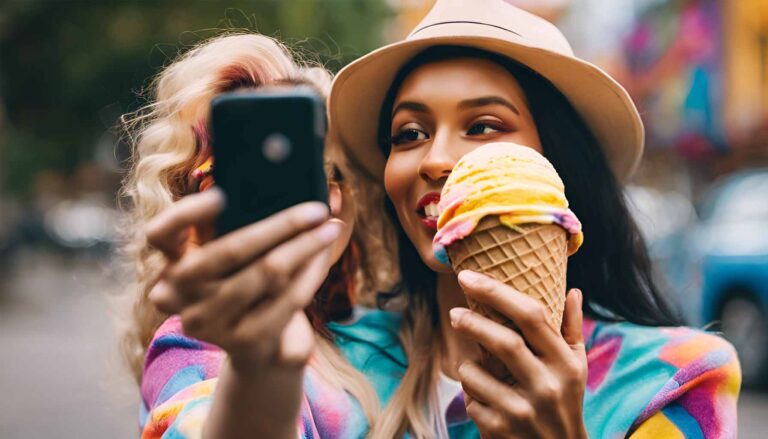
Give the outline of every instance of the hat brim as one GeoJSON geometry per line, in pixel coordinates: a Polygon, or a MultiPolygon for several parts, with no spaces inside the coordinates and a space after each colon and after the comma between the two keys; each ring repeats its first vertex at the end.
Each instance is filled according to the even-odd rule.
{"type": "Polygon", "coordinates": [[[530,68],[549,80],[571,103],[591,129],[603,149],[613,173],[619,181],[626,181],[636,169],[642,155],[644,140],[644,129],[637,109],[625,89],[600,68],[588,62],[543,49],[490,37],[453,35],[402,41],[378,49],[349,64],[336,75],[329,100],[329,117],[343,145],[353,161],[360,165],[374,178],[382,179],[386,160],[377,144],[379,116],[386,94],[399,70],[412,58],[429,47],[441,45],[454,45],[474,47],[506,56],[530,68]]]}

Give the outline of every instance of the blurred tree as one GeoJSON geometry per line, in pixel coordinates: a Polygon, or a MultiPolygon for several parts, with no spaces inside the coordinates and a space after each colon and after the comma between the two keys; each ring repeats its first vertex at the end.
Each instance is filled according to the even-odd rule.
{"type": "Polygon", "coordinates": [[[333,70],[381,44],[384,26],[391,14],[385,0],[231,0],[227,2],[178,0],[138,1],[96,0],[27,0],[0,2],[0,97],[6,111],[5,133],[0,133],[0,187],[20,195],[29,193],[35,175],[44,168],[70,174],[80,163],[91,159],[95,146],[105,131],[113,127],[118,115],[137,108],[142,102],[135,96],[154,74],[184,49],[225,29],[251,30],[280,38],[306,57],[320,61],[333,70]]]}

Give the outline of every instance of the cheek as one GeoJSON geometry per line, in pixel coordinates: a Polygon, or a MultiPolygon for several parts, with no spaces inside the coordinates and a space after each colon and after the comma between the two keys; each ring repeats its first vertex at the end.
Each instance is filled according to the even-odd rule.
{"type": "Polygon", "coordinates": [[[410,166],[410,162],[401,155],[394,158],[390,156],[385,167],[384,180],[385,189],[386,193],[393,205],[400,223],[407,235],[413,238],[413,219],[409,213],[409,195],[411,192],[413,184],[418,177],[417,172],[410,166]]]}
{"type": "Polygon", "coordinates": [[[520,143],[533,149],[538,152],[543,154],[543,149],[537,127],[535,123],[531,117],[527,122],[526,128],[521,131],[521,137],[523,138],[520,143]]]}
{"type": "Polygon", "coordinates": [[[535,150],[539,153],[543,155],[543,148],[537,131],[534,130],[528,137],[525,141],[524,145],[526,145],[535,150]]]}
{"type": "Polygon", "coordinates": [[[498,139],[498,141],[506,141],[529,147],[543,154],[543,148],[536,127],[531,122],[531,124],[523,128],[505,135],[498,139]]]}
{"type": "Polygon", "coordinates": [[[392,202],[399,211],[400,205],[404,200],[408,184],[408,176],[403,161],[397,158],[390,157],[385,165],[384,180],[385,190],[392,202]]]}

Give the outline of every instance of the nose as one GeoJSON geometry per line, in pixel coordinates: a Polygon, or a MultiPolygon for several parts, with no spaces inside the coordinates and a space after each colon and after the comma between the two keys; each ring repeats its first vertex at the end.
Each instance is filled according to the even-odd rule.
{"type": "Polygon", "coordinates": [[[454,151],[449,142],[442,136],[436,136],[433,141],[428,152],[422,159],[419,165],[419,174],[422,179],[429,181],[438,181],[447,177],[452,171],[457,161],[457,151],[454,151]]]}

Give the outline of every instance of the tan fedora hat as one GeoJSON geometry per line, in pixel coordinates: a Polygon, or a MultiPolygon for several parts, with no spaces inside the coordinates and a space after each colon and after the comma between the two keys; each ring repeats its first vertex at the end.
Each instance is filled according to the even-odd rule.
{"type": "Polygon", "coordinates": [[[405,40],[382,47],[352,62],[339,72],[334,81],[329,101],[329,118],[352,158],[376,178],[382,178],[385,160],[377,144],[379,115],[385,96],[397,73],[410,59],[429,47],[441,45],[469,46],[504,55],[534,70],[554,84],[572,104],[588,125],[602,146],[612,170],[619,181],[626,181],[638,165],[644,146],[644,130],[638,111],[625,89],[599,67],[575,57],[567,40],[553,24],[511,5],[505,0],[437,0],[436,4],[405,40]]]}

